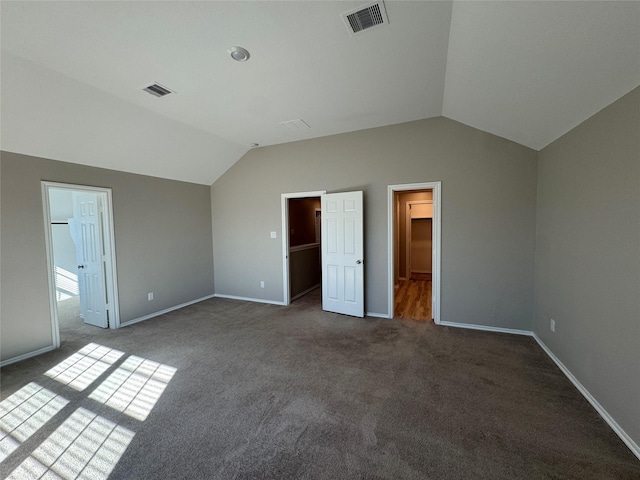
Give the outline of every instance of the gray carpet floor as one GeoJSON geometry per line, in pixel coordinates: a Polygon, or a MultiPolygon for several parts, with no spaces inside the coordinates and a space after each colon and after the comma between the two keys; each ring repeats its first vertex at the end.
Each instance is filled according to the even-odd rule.
{"type": "Polygon", "coordinates": [[[62,330],[62,348],[2,369],[2,397],[5,407],[27,384],[34,383],[69,402],[12,450],[0,464],[0,477],[25,475],[23,467],[35,457],[42,465],[50,450],[60,449],[57,463],[51,460],[51,470],[63,478],[74,478],[62,460],[77,462],[80,476],[100,478],[99,470],[81,469],[107,450],[113,463],[103,459],[102,475],[115,479],[567,479],[640,479],[640,463],[531,338],[435,326],[432,322],[348,317],[322,312],[317,291],[285,307],[215,298],[114,332],[80,324],[62,330]],[[44,374],[92,342],[123,353],[81,391],[44,374]],[[127,408],[114,395],[106,402],[104,391],[133,360],[144,359],[157,371],[144,378],[161,378],[151,396],[146,384],[127,408]],[[59,429],[77,420],[79,412],[96,416],[113,430],[130,434],[120,447],[99,437],[92,446],[89,428],[85,428],[83,448],[65,447],[59,429]],[[144,415],[136,415],[135,401],[148,405],[144,415]],[[153,377],[164,368],[165,376],[153,377]]]}

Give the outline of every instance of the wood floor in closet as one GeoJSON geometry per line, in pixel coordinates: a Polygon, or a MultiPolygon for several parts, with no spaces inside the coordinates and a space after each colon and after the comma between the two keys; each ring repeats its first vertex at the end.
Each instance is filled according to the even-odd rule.
{"type": "Polygon", "coordinates": [[[413,274],[411,279],[405,280],[400,280],[395,289],[394,298],[394,317],[416,320],[432,321],[432,283],[430,275],[413,274]]]}

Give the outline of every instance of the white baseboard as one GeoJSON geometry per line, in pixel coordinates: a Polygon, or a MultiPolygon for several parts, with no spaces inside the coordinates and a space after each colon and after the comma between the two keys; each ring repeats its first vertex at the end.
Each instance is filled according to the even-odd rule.
{"type": "Polygon", "coordinates": [[[0,362],[0,367],[3,367],[39,355],[55,350],[55,347],[53,345],[46,347],[42,348],[35,351],[20,355],[0,362]]]}
{"type": "Polygon", "coordinates": [[[555,355],[537,335],[533,332],[532,336],[540,346],[554,362],[585,398],[627,446],[638,459],[640,459],[640,447],[622,428],[604,408],[559,359],[555,355]]]}
{"type": "Polygon", "coordinates": [[[165,314],[191,305],[214,297],[216,295],[210,295],[203,297],[187,302],[159,311],[140,317],[134,319],[126,322],[121,322],[120,327],[125,327],[165,314]]]}
{"type": "MultiPolygon", "coordinates": [[[[236,300],[246,301],[259,303],[270,304],[284,306],[284,302],[261,299],[231,295],[221,294],[214,294],[214,297],[221,298],[236,300]]],[[[385,318],[389,318],[388,314],[384,314],[373,312],[366,312],[365,315],[370,317],[385,318]]],[[[307,293],[317,288],[319,288],[316,286],[303,293],[307,293]]],[[[292,301],[296,298],[304,294],[299,294],[301,295],[296,296],[292,301]]]]}
{"type": "Polygon", "coordinates": [[[533,332],[531,331],[498,327],[494,327],[481,325],[471,324],[457,323],[453,322],[441,321],[437,325],[459,328],[469,329],[492,332],[499,333],[515,334],[516,335],[533,336],[533,332]]]}
{"type": "Polygon", "coordinates": [[[228,299],[246,301],[258,303],[271,304],[275,305],[284,306],[284,302],[280,301],[275,301],[271,300],[254,298],[222,294],[214,294],[213,297],[228,299]]]}
{"type": "Polygon", "coordinates": [[[392,318],[387,314],[372,312],[366,312],[366,314],[365,315],[369,317],[382,318],[387,319],[392,318]]]}
{"type": "Polygon", "coordinates": [[[440,325],[486,331],[521,335],[533,337],[539,345],[585,398],[593,407],[638,459],[640,459],[640,446],[634,441],[593,396],[579,381],[571,372],[555,355],[537,335],[531,331],[493,327],[469,324],[465,324],[450,322],[440,322],[440,325]]]}
{"type": "MultiPolygon", "coordinates": [[[[640,447],[624,430],[569,370],[534,332],[516,329],[450,322],[440,322],[438,325],[492,332],[513,334],[533,337],[538,344],[593,407],[638,459],[640,459],[640,447]]],[[[128,326],[214,297],[278,305],[284,305],[283,302],[220,294],[213,294],[159,311],[121,324],[121,327],[128,326]]],[[[54,346],[49,346],[41,349],[11,358],[0,362],[0,368],[54,350],[54,346]]],[[[386,314],[367,312],[366,316],[380,318],[391,318],[386,314]]]]}

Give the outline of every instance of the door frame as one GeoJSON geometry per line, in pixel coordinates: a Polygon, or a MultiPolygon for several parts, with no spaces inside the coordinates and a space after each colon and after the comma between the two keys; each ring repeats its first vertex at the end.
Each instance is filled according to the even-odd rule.
{"type": "Polygon", "coordinates": [[[53,344],[54,348],[60,348],[60,331],[56,295],[54,257],[51,224],[50,189],[62,189],[101,194],[103,201],[103,236],[105,243],[105,287],[109,301],[108,305],[109,315],[109,328],[116,329],[120,327],[119,304],[118,296],[116,262],[114,228],[112,198],[112,192],[110,188],[97,187],[45,181],[41,181],[41,185],[45,228],[45,239],[49,293],[50,314],[53,344]]]}
{"type": "Polygon", "coordinates": [[[441,181],[392,185],[387,186],[388,196],[388,301],[389,309],[388,318],[394,318],[394,280],[395,220],[395,193],[404,191],[417,190],[431,190],[433,194],[433,210],[432,227],[433,231],[432,246],[432,315],[435,323],[440,325],[441,295],[441,186],[441,181]]]}
{"type": "Polygon", "coordinates": [[[295,198],[320,197],[326,193],[326,189],[321,191],[317,191],[290,193],[281,194],[282,233],[282,247],[283,269],[283,305],[287,306],[291,303],[290,286],[289,263],[289,216],[288,199],[295,198]]]}

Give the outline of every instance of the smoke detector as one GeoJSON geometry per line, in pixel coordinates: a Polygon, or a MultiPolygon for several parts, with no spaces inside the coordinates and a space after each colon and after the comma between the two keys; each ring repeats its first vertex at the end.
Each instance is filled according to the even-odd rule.
{"type": "Polygon", "coordinates": [[[245,48],[237,46],[232,46],[228,51],[232,59],[236,61],[241,62],[247,61],[250,57],[250,53],[245,48]]]}
{"type": "Polygon", "coordinates": [[[384,2],[382,0],[367,4],[352,10],[346,12],[341,15],[350,35],[352,36],[357,33],[374,28],[387,25],[389,22],[384,2]]]}

